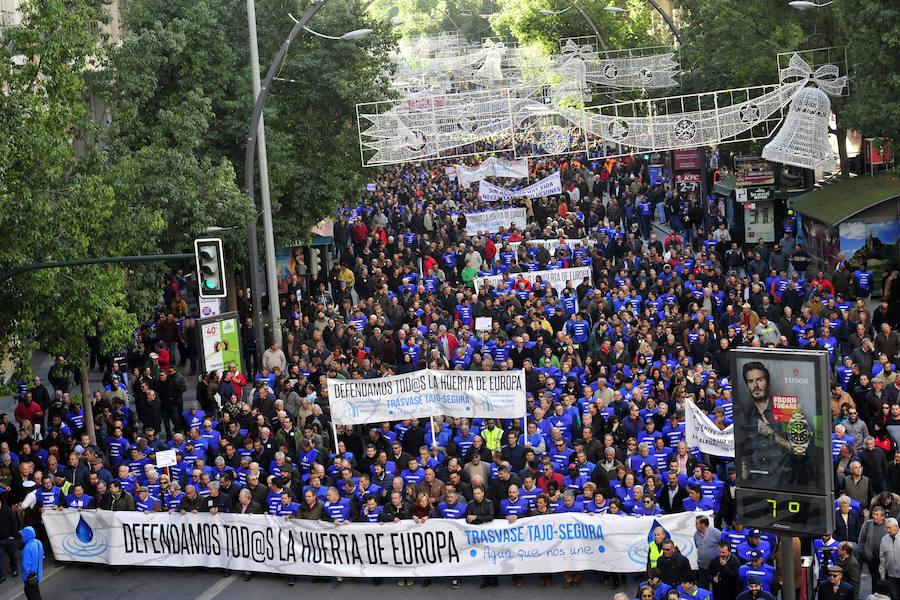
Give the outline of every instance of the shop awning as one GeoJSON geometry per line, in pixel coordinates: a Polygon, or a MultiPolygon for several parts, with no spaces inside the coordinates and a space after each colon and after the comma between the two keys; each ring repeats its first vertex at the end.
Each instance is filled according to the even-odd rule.
{"type": "Polygon", "coordinates": [[[859,176],[824,187],[795,197],[791,202],[791,207],[803,215],[810,217],[828,225],[834,226],[847,220],[862,211],[886,201],[900,197],[900,179],[889,173],[884,173],[875,177],[859,176]]]}

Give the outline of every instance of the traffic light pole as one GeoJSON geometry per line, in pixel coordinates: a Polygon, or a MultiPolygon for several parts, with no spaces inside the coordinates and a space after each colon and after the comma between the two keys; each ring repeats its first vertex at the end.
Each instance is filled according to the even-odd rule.
{"type": "Polygon", "coordinates": [[[135,256],[113,257],[103,257],[56,262],[36,263],[20,267],[0,276],[0,284],[22,273],[43,269],[62,268],[85,265],[109,263],[150,262],[164,260],[174,260],[193,259],[195,254],[170,254],[135,256]]]}

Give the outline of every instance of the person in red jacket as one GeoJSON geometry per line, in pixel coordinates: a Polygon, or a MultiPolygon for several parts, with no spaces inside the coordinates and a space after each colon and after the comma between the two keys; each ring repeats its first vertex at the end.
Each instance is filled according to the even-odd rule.
{"type": "Polygon", "coordinates": [[[20,425],[23,421],[27,420],[34,425],[40,425],[43,421],[43,413],[39,405],[32,400],[32,396],[30,392],[26,392],[24,400],[16,408],[14,414],[15,418],[20,425]]]}

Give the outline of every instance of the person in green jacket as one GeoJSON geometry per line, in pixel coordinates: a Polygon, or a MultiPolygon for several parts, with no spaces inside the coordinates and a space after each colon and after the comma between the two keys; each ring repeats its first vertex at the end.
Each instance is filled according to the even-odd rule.
{"type": "Polygon", "coordinates": [[[471,261],[466,261],[465,267],[462,272],[461,275],[462,280],[465,285],[470,288],[474,288],[474,280],[477,275],[477,271],[472,265],[471,261]]]}

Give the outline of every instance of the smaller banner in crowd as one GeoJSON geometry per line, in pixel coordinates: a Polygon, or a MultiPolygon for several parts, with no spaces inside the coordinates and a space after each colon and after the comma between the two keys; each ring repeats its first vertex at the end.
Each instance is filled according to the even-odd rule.
{"type": "MultiPolygon", "coordinates": [[[[585,277],[592,278],[592,267],[579,267],[518,273],[508,275],[514,281],[521,277],[534,284],[538,276],[546,284],[551,286],[558,291],[563,290],[570,279],[573,283],[573,288],[578,286],[585,277]]],[[[474,281],[476,291],[480,294],[485,282],[494,287],[498,286],[504,279],[504,274],[484,277],[476,277],[474,281]]]]}
{"type": "Polygon", "coordinates": [[[498,232],[501,227],[510,228],[510,226],[520,229],[525,229],[527,222],[526,208],[505,208],[501,209],[469,213],[465,213],[466,221],[466,231],[468,235],[472,236],[482,233],[492,234],[498,232]]]}
{"type": "Polygon", "coordinates": [[[42,517],[56,560],[128,566],[200,567],[306,576],[379,577],[451,577],[597,570],[626,573],[643,571],[654,529],[663,527],[695,569],[697,551],[693,542],[696,512],[646,517],[565,513],[519,519],[512,524],[500,518],[483,525],[470,525],[463,519],[432,518],[419,525],[410,520],[399,523],[350,523],[345,525],[264,515],[191,513],[179,514],[65,509],[61,511],[49,510],[42,517]]]}
{"type": "Polygon", "coordinates": [[[513,252],[517,252],[520,245],[530,242],[537,246],[541,246],[546,247],[551,254],[555,254],[558,247],[564,244],[571,250],[575,245],[580,243],[583,248],[595,245],[596,241],[589,238],[583,239],[541,239],[529,240],[521,242],[506,242],[510,247],[513,252]]]}
{"type": "Polygon", "coordinates": [[[479,181],[479,196],[485,201],[511,200],[515,198],[527,197],[530,198],[539,198],[562,193],[560,174],[561,173],[557,172],[529,186],[513,191],[497,186],[485,181],[479,181]]]}
{"type": "Polygon", "coordinates": [[[332,419],[337,425],[354,425],[444,415],[474,418],[521,418],[526,412],[526,394],[524,372],[520,370],[488,372],[440,371],[427,369],[405,374],[374,379],[354,380],[328,378],[327,382],[332,419]]]}
{"type": "Polygon", "coordinates": [[[460,164],[455,166],[458,179],[461,187],[468,187],[471,183],[481,181],[487,177],[527,178],[529,175],[527,158],[512,160],[490,157],[477,167],[470,167],[460,164]]]}
{"type": "Polygon", "coordinates": [[[689,447],[698,447],[701,452],[717,456],[734,458],[735,453],[734,424],[730,424],[723,431],[716,427],[692,400],[687,399],[687,409],[685,413],[685,433],[686,441],[689,447]]]}

